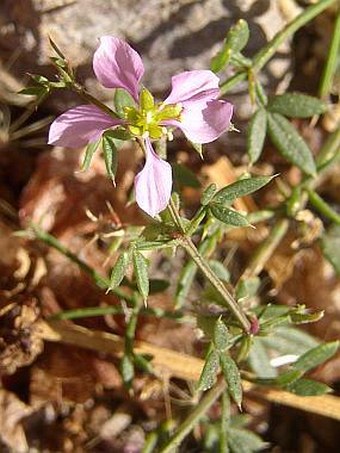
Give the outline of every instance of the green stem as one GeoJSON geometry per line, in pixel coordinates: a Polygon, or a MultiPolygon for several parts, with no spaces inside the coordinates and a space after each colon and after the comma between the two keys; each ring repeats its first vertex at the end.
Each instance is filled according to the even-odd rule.
{"type": "Polygon", "coordinates": [[[185,229],[182,222],[181,218],[177,210],[172,198],[170,198],[168,208],[170,214],[176,226],[178,227],[182,234],[185,234],[185,229]]]}
{"type": "Polygon", "coordinates": [[[317,156],[316,161],[317,169],[319,174],[327,169],[333,162],[339,158],[340,154],[340,128],[338,128],[331,134],[330,134],[317,156]]]}
{"type": "MultiPolygon", "coordinates": [[[[280,219],[274,226],[266,240],[258,247],[252,256],[249,264],[239,280],[256,276],[260,273],[288,230],[289,224],[289,219],[280,219]]],[[[340,154],[340,129],[331,134],[321,149],[317,157],[316,161],[319,175],[327,169],[340,154]]],[[[287,205],[291,204],[295,197],[297,206],[293,209],[295,213],[302,209],[306,205],[307,197],[300,195],[300,188],[308,192],[317,184],[318,178],[307,177],[296,187],[291,196],[287,201],[287,205]]],[[[314,191],[310,202],[316,203],[319,210],[323,209],[323,213],[337,223],[339,215],[329,208],[325,209],[324,202],[314,191]]]]}
{"type": "Polygon", "coordinates": [[[233,54],[231,58],[231,63],[236,66],[240,66],[246,68],[250,68],[252,65],[252,60],[246,57],[240,53],[236,53],[238,54],[233,54]]]}
{"type": "Polygon", "coordinates": [[[221,95],[223,95],[227,93],[235,86],[247,79],[248,75],[248,70],[243,70],[238,72],[220,85],[220,89],[221,95]]]}
{"type": "Polygon", "coordinates": [[[260,106],[262,107],[266,107],[268,102],[268,99],[266,94],[260,82],[256,80],[255,84],[255,88],[256,96],[260,106]]]}
{"type": "Polygon", "coordinates": [[[340,225],[340,215],[327,204],[316,192],[310,189],[307,191],[310,203],[314,206],[317,211],[338,225],[340,225]]]}
{"type": "Polygon", "coordinates": [[[131,356],[135,355],[134,354],[133,350],[138,319],[138,317],[140,310],[139,306],[137,301],[135,301],[135,306],[130,315],[127,326],[125,334],[125,354],[131,356]]]}
{"type": "Polygon", "coordinates": [[[106,113],[112,117],[116,119],[120,119],[116,112],[115,112],[106,105],[97,99],[89,93],[81,86],[77,84],[75,84],[71,86],[72,90],[74,91],[81,97],[88,102],[96,106],[106,113]]]}
{"type": "Polygon", "coordinates": [[[227,436],[227,431],[228,425],[230,418],[230,400],[229,396],[227,392],[223,392],[221,399],[221,420],[220,425],[221,429],[220,434],[220,452],[223,453],[228,453],[229,449],[228,447],[227,436]]]}
{"type": "Polygon", "coordinates": [[[142,453],[154,453],[155,451],[158,439],[157,433],[155,432],[151,432],[147,437],[143,446],[142,453]]]}
{"type": "MultiPolygon", "coordinates": [[[[79,268],[91,277],[101,289],[108,289],[110,286],[110,280],[96,272],[93,268],[83,261],[66,247],[62,244],[53,236],[34,225],[32,228],[36,238],[58,251],[73,262],[79,266],[79,268]]],[[[90,317],[102,316],[110,314],[123,314],[123,309],[119,306],[107,306],[105,307],[89,307],[71,310],[62,311],[51,316],[50,319],[69,320],[90,317]]],[[[179,319],[183,318],[182,312],[178,311],[171,312],[160,308],[141,307],[140,312],[142,316],[152,316],[159,318],[179,319]]],[[[135,304],[135,298],[119,288],[114,288],[111,292],[120,298],[126,301],[130,304],[135,304]]]]}
{"type": "MultiPolygon", "coordinates": [[[[187,299],[193,282],[197,271],[197,265],[192,261],[188,261],[183,268],[178,282],[176,294],[176,303],[175,308],[181,308],[184,304],[187,299]]],[[[217,235],[219,233],[214,233],[203,240],[198,246],[198,251],[203,259],[207,260],[214,251],[218,240],[217,235]]]]}
{"type": "Polygon", "coordinates": [[[206,210],[205,206],[201,206],[196,213],[192,219],[190,220],[190,224],[186,231],[186,233],[188,236],[192,236],[196,231],[199,226],[203,220],[206,214],[206,210]]]}
{"type": "Polygon", "coordinates": [[[174,451],[180,444],[185,437],[192,431],[195,426],[203,416],[216,401],[221,395],[225,390],[226,384],[223,378],[219,378],[219,379],[215,386],[211,390],[206,393],[200,402],[194,410],[180,426],[173,436],[168,442],[164,448],[160,450],[160,453],[169,453],[174,451]]]}
{"type": "MultiPolygon", "coordinates": [[[[104,316],[110,314],[116,315],[119,314],[124,314],[124,309],[120,306],[103,306],[101,307],[89,307],[71,310],[62,311],[51,316],[50,319],[67,320],[77,319],[81,318],[92,317],[104,316]]],[[[144,316],[153,316],[157,318],[179,319],[183,318],[183,314],[179,311],[172,312],[168,311],[158,308],[142,307],[140,313],[144,316]]]]}
{"type": "Polygon", "coordinates": [[[252,256],[249,264],[244,272],[240,278],[240,280],[244,280],[253,277],[258,276],[263,269],[265,265],[285,235],[288,229],[289,225],[289,219],[280,219],[275,225],[266,239],[256,250],[252,256]]]}
{"type": "Polygon", "coordinates": [[[229,309],[240,323],[243,329],[247,334],[251,329],[251,324],[241,308],[220,279],[218,278],[199,252],[189,236],[186,233],[178,212],[171,198],[168,206],[169,212],[175,224],[179,229],[181,233],[179,240],[180,245],[185,249],[188,254],[211,284],[221,296],[229,309]]]}
{"type": "Polygon", "coordinates": [[[299,15],[278,33],[274,37],[266,46],[257,53],[253,61],[253,69],[258,72],[272,57],[283,42],[287,40],[291,36],[298,30],[309,22],[330,6],[338,0],[320,0],[320,1],[311,6],[307,8],[299,15]]]}
{"type": "Polygon", "coordinates": [[[334,75],[336,71],[338,59],[340,48],[340,7],[335,21],[333,34],[331,42],[327,60],[322,74],[320,86],[319,90],[319,94],[321,98],[325,98],[331,92],[334,75]]]}
{"type": "MultiPolygon", "coordinates": [[[[32,225],[31,228],[34,233],[35,237],[54,249],[58,251],[73,262],[78,265],[81,270],[82,270],[92,278],[100,288],[104,289],[108,289],[110,286],[110,280],[107,278],[101,275],[90,266],[82,260],[65,246],[59,242],[56,238],[43,230],[36,225],[32,225]]],[[[114,294],[132,304],[134,301],[133,297],[117,287],[110,291],[114,294]]]]}
{"type": "Polygon", "coordinates": [[[134,353],[134,345],[139,312],[140,312],[140,306],[137,299],[134,298],[134,305],[132,309],[129,313],[125,332],[124,351],[124,355],[121,360],[120,369],[124,384],[129,391],[133,390],[132,389],[132,383],[134,378],[135,372],[135,360],[137,357],[134,353]]]}
{"type": "MultiPolygon", "coordinates": [[[[317,3],[307,8],[298,16],[284,28],[274,36],[274,38],[262,49],[256,54],[253,60],[253,67],[254,72],[258,72],[272,57],[283,42],[291,36],[299,29],[305,25],[327,8],[336,2],[338,0],[322,0],[317,3]]],[[[247,70],[243,70],[245,71],[239,72],[232,77],[221,84],[220,89],[222,95],[227,93],[229,91],[236,85],[247,78],[247,70]]]]}
{"type": "Polygon", "coordinates": [[[228,309],[232,312],[235,317],[240,323],[244,331],[247,333],[251,330],[251,325],[248,319],[239,305],[223,283],[215,274],[210,267],[209,264],[204,261],[204,259],[198,251],[190,237],[183,235],[181,239],[180,238],[180,243],[210,283],[221,296],[225,302],[228,309]]]}

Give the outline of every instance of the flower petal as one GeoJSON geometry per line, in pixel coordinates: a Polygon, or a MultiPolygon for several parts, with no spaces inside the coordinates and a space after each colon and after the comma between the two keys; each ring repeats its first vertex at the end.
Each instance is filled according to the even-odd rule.
{"type": "Polygon", "coordinates": [[[171,196],[172,184],[172,170],[170,164],[160,158],[153,150],[150,140],[145,140],[146,150],[146,161],[143,169],[135,176],[135,185],[136,199],[138,206],[148,214],[153,217],[167,207],[171,196]]]}
{"type": "Polygon", "coordinates": [[[219,84],[219,79],[211,70],[196,70],[192,71],[187,71],[172,77],[172,89],[170,95],[165,99],[164,103],[171,104],[181,103],[184,107],[196,102],[197,101],[206,101],[215,99],[220,95],[219,84]]]}
{"type": "Polygon", "coordinates": [[[115,119],[101,111],[98,107],[91,105],[82,105],[67,111],[55,119],[50,127],[48,141],[49,144],[73,148],[78,148],[91,142],[95,142],[105,130],[115,125],[122,124],[122,120],[115,119]]]}
{"type": "Polygon", "coordinates": [[[127,90],[133,97],[138,102],[139,83],[144,73],[144,67],[140,55],[124,41],[118,38],[111,36],[104,36],[100,38],[100,44],[94,55],[93,62],[93,69],[96,76],[99,81],[104,87],[111,88],[122,88],[127,90]]]}
{"type": "Polygon", "coordinates": [[[181,129],[188,139],[194,143],[201,143],[199,144],[209,143],[215,140],[230,127],[230,123],[233,112],[233,105],[228,102],[220,100],[211,100],[204,104],[198,103],[189,107],[184,109],[181,116],[181,121],[164,121],[165,125],[175,126],[181,129]]]}

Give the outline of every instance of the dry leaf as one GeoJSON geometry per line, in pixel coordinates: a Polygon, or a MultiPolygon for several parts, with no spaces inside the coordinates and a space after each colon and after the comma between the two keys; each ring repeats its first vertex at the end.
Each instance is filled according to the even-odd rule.
{"type": "Polygon", "coordinates": [[[17,398],[14,394],[3,389],[0,389],[0,441],[15,453],[28,453],[28,446],[22,422],[24,418],[32,414],[33,410],[28,406],[17,398]]]}
{"type": "Polygon", "coordinates": [[[31,364],[43,350],[43,342],[40,336],[39,324],[40,312],[34,299],[27,301],[23,301],[22,304],[14,303],[6,305],[0,312],[0,372],[4,374],[13,374],[19,368],[31,364]]]}

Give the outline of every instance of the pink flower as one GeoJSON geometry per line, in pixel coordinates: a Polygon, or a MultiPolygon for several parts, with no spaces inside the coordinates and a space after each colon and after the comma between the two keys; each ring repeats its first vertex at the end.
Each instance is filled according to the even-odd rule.
{"type": "Polygon", "coordinates": [[[167,133],[167,127],[181,129],[190,141],[201,144],[208,143],[216,139],[229,128],[233,110],[232,104],[218,99],[220,94],[218,77],[209,70],[187,71],[172,77],[172,89],[169,95],[162,103],[156,104],[148,91],[139,85],[144,72],[144,68],[140,55],[125,42],[112,36],[105,36],[100,39],[100,44],[94,55],[93,62],[93,70],[100,83],[106,88],[122,88],[130,94],[136,103],[136,107],[126,107],[126,115],[121,119],[103,111],[93,105],[83,105],[69,110],[60,116],[52,123],[49,133],[48,143],[73,148],[97,141],[105,130],[119,126],[125,127],[134,135],[143,139],[146,156],[144,168],[135,178],[136,201],[140,208],[153,217],[166,208],[171,195],[172,183],[171,167],[168,163],[158,157],[153,149],[149,138],[157,139],[167,133]]]}
{"type": "Polygon", "coordinates": [[[167,162],[161,159],[155,152],[152,147],[150,140],[148,138],[145,140],[146,158],[144,168],[135,176],[135,184],[136,200],[139,207],[153,217],[167,207],[171,195],[172,185],[172,172],[171,165],[167,162]]]}

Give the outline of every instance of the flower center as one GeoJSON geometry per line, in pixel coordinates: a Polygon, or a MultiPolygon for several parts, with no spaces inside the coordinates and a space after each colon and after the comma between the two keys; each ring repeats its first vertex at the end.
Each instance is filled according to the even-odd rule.
{"type": "Polygon", "coordinates": [[[136,136],[149,137],[152,139],[160,139],[165,134],[167,134],[167,130],[164,126],[164,121],[169,120],[180,120],[180,115],[183,107],[179,104],[170,104],[156,103],[151,93],[147,89],[143,88],[140,95],[140,103],[139,107],[124,107],[124,116],[128,123],[128,127],[131,133],[136,136]]]}

